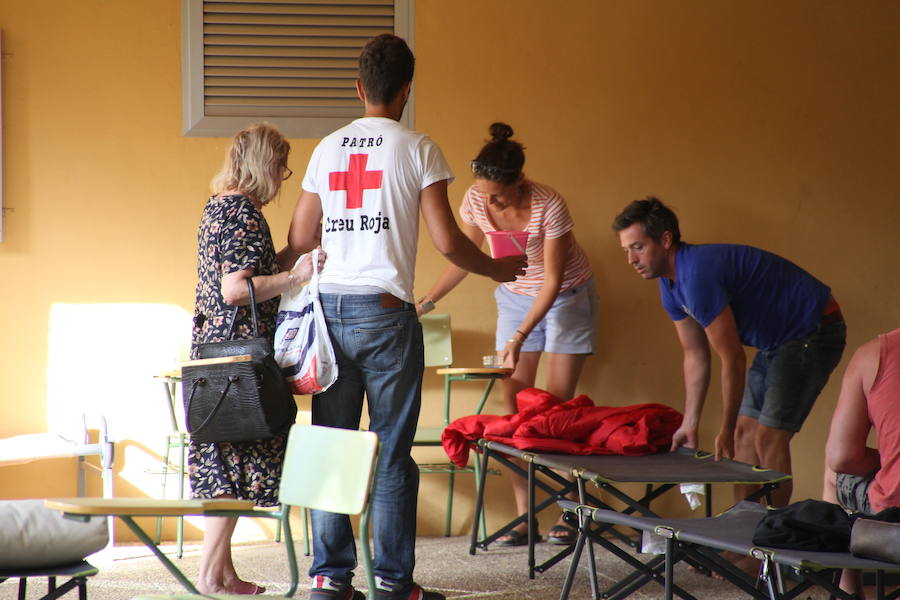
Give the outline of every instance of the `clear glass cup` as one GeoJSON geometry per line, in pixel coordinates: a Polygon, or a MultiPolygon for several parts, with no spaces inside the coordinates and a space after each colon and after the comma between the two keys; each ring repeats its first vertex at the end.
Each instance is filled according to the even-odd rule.
{"type": "Polygon", "coordinates": [[[500,358],[497,354],[492,354],[483,356],[483,366],[487,368],[498,368],[502,367],[502,362],[500,358]]]}

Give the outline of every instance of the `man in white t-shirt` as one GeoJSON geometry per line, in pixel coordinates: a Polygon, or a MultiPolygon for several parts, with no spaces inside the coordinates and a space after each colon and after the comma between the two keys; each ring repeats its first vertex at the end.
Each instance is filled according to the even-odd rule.
{"type": "MultiPolygon", "coordinates": [[[[371,430],[378,434],[381,446],[371,508],[377,600],[443,600],[442,594],[425,591],[413,581],[418,469],[410,454],[420,408],[423,365],[423,342],[412,295],[420,210],[436,248],[458,267],[504,282],[524,273],[524,257],[490,258],[473,245],[456,225],[447,197],[447,187],[453,176],[440,148],[425,135],[406,129],[399,121],[410,92],[414,66],[413,54],[402,39],[386,33],[369,41],[360,55],[357,92],[365,104],[365,115],[323,139],[311,156],[291,225],[288,243],[299,253],[313,248],[320,240],[328,258],[320,278],[321,300],[339,364],[339,378],[328,390],[313,397],[312,418],[313,424],[352,429],[359,428],[364,393],[367,399],[371,430]]],[[[363,595],[350,584],[357,563],[352,529],[347,516],[313,511],[314,559],[309,573],[313,579],[310,600],[363,600],[363,595]]]]}

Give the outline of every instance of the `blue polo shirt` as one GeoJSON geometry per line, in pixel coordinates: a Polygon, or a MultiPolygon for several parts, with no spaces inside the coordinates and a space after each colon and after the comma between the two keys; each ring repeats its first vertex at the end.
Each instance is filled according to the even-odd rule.
{"type": "Polygon", "coordinates": [[[790,261],[769,252],[750,246],[727,244],[707,244],[697,245],[681,243],[675,255],[675,282],[663,277],[659,278],[659,288],[663,306],[674,322],[690,316],[705,328],[730,304],[742,344],[764,350],[771,350],[790,340],[808,335],[816,328],[830,294],[830,288],[790,261]]]}

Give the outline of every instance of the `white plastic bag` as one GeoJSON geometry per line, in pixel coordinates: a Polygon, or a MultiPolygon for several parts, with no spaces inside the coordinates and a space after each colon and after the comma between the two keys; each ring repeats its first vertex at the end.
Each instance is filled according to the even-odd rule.
{"type": "Polygon", "coordinates": [[[680,491],[685,497],[692,511],[699,507],[702,503],[705,496],[705,484],[701,483],[684,483],[680,485],[680,491]]]}
{"type": "Polygon", "coordinates": [[[318,287],[318,250],[312,250],[313,275],[306,287],[283,294],[280,301],[274,341],[275,359],[295,394],[315,394],[327,390],[337,378],[338,369],[320,301],[318,287]]]}

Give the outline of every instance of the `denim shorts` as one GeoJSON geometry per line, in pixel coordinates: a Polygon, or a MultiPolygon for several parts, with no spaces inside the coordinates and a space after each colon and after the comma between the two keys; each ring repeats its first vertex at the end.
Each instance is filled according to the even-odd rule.
{"type": "Polygon", "coordinates": [[[873,514],[868,497],[868,491],[869,487],[873,481],[873,476],[865,476],[853,475],[842,473],[836,473],[836,494],[838,503],[844,508],[849,510],[866,514],[873,514]]]}
{"type": "Polygon", "coordinates": [[[789,341],[774,350],[758,350],[747,375],[747,381],[739,414],[756,419],[761,425],[791,432],[799,431],[831,373],[840,361],[846,342],[846,324],[842,321],[818,327],[809,335],[789,341]]]}
{"type": "MultiPolygon", "coordinates": [[[[597,298],[595,283],[593,279],[560,293],[545,316],[528,335],[521,350],[527,352],[546,352],[564,354],[593,354],[596,344],[597,298]]],[[[498,352],[504,349],[508,340],[515,334],[534,302],[536,297],[513,293],[501,284],[494,292],[497,305],[497,322],[495,344],[498,352]]]]}

